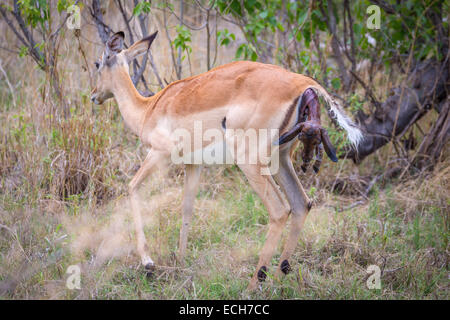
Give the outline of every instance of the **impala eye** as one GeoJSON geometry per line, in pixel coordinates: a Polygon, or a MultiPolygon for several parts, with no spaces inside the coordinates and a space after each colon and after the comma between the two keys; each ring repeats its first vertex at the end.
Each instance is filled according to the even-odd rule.
{"type": "Polygon", "coordinates": [[[96,69],[98,70],[100,65],[99,62],[94,62],[96,69]]]}

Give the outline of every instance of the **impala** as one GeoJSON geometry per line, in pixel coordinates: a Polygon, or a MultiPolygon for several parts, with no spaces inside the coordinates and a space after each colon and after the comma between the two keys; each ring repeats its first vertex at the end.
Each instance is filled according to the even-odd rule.
{"type": "MultiPolygon", "coordinates": [[[[134,86],[129,74],[129,63],[138,56],[146,53],[158,32],[137,42],[127,49],[123,49],[124,33],[119,31],[110,37],[100,61],[96,63],[98,74],[97,84],[92,93],[91,100],[96,104],[102,104],[105,100],[114,97],[126,124],[150,150],[138,171],[129,184],[129,193],[137,240],[137,251],[146,270],[153,270],[154,263],[148,254],[138,202],[137,189],[142,181],[162,165],[166,165],[178,143],[171,134],[180,127],[193,133],[194,123],[200,121],[205,129],[222,129],[225,143],[230,144],[231,137],[226,133],[232,129],[278,129],[280,133],[289,132],[289,138],[279,142],[277,135],[265,140],[267,145],[258,148],[278,147],[279,165],[278,171],[271,174],[264,174],[262,169],[268,165],[259,160],[255,163],[242,163],[238,164],[251,186],[261,199],[269,214],[269,225],[265,243],[261,251],[257,267],[248,287],[253,290],[259,281],[265,281],[268,266],[276,248],[287,220],[291,215],[291,227],[277,269],[277,276],[290,270],[289,260],[298,242],[300,231],[312,204],[298,179],[289,154],[298,142],[293,132],[300,133],[295,127],[302,120],[298,115],[304,104],[302,97],[305,90],[310,89],[323,97],[329,107],[329,114],[345,130],[350,141],[355,145],[362,139],[361,131],[343,112],[336,101],[312,78],[291,72],[273,65],[244,61],[230,63],[213,69],[205,73],[172,83],[152,97],[142,97],[134,86]]],[[[200,179],[201,165],[188,162],[185,166],[185,181],[182,204],[182,223],[179,240],[178,259],[183,262],[186,250],[188,233],[193,214],[193,206],[200,179]]],[[[334,149],[326,132],[323,128],[318,138],[331,158],[335,159],[334,149]]],[[[248,150],[244,143],[245,137],[233,141],[232,147],[248,150]]],[[[307,103],[319,103],[316,96],[307,103]]],[[[205,142],[196,149],[208,147],[205,142]]]]}

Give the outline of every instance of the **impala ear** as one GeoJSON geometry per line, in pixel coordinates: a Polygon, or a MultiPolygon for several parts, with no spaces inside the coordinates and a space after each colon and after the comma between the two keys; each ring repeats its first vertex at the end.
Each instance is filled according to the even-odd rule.
{"type": "Polygon", "coordinates": [[[298,123],[291,129],[282,135],[276,144],[279,145],[283,144],[295,138],[301,131],[303,127],[303,123],[298,123]]]}
{"type": "Polygon", "coordinates": [[[338,160],[336,156],[336,152],[335,148],[332,144],[327,132],[326,129],[322,128],[321,129],[321,135],[322,143],[326,152],[328,156],[333,162],[337,162],[338,160]]]}
{"type": "Polygon", "coordinates": [[[149,36],[135,43],[129,48],[125,51],[125,54],[127,58],[127,61],[130,62],[134,59],[148,51],[150,47],[158,32],[157,30],[156,32],[149,36]]]}
{"type": "Polygon", "coordinates": [[[107,42],[106,46],[108,55],[120,53],[123,49],[124,39],[125,35],[124,32],[120,31],[112,35],[108,41],[107,42]]]}

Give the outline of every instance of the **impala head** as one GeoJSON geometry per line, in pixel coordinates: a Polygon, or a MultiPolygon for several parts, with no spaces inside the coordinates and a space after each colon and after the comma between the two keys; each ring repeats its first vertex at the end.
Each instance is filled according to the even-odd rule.
{"type": "Polygon", "coordinates": [[[124,49],[124,32],[117,32],[111,36],[107,43],[100,60],[96,61],[95,64],[97,71],[97,80],[96,87],[92,90],[91,99],[95,104],[101,104],[108,99],[113,97],[113,87],[116,77],[120,76],[119,71],[125,71],[129,75],[129,63],[134,59],[148,51],[153,41],[157,34],[157,32],[135,43],[127,49],[124,49]]]}

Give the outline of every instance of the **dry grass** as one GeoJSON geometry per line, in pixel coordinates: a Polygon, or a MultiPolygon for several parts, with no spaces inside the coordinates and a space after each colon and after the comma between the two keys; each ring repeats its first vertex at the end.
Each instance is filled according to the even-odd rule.
{"type": "MultiPolygon", "coordinates": [[[[257,254],[264,241],[267,219],[267,214],[260,201],[249,188],[241,174],[232,168],[216,169],[206,170],[196,204],[196,211],[188,249],[187,265],[183,268],[177,266],[174,255],[181,220],[179,214],[182,178],[172,169],[173,179],[154,179],[145,186],[142,194],[146,231],[151,253],[159,267],[150,279],[143,273],[134,250],[133,230],[125,198],[112,201],[94,210],[79,209],[76,214],[65,212],[57,215],[30,208],[21,212],[17,210],[12,218],[3,222],[11,229],[1,231],[3,280],[13,281],[17,275],[11,271],[20,269],[25,276],[19,280],[15,291],[5,295],[10,298],[40,298],[161,299],[248,298],[244,289],[257,261],[257,254]],[[65,270],[71,264],[78,264],[82,270],[82,289],[71,291],[65,287],[65,270]],[[215,185],[207,182],[221,180],[215,185]]],[[[279,298],[386,299],[448,299],[448,193],[448,166],[441,170],[445,173],[445,179],[431,177],[428,181],[420,178],[375,191],[367,205],[340,212],[329,207],[354,200],[327,193],[324,201],[311,211],[292,263],[295,271],[280,282],[272,278],[250,298],[267,299],[279,298]],[[377,264],[382,270],[382,290],[370,290],[365,286],[367,265],[377,264]]],[[[271,272],[278,261],[275,256],[271,272]]]]}
{"type": "MultiPolygon", "coordinates": [[[[361,176],[373,176],[394,165],[388,147],[381,149],[358,167],[345,160],[336,165],[326,160],[318,176],[300,174],[306,190],[315,201],[292,261],[293,272],[279,282],[270,275],[260,291],[250,294],[245,289],[256,264],[259,250],[264,241],[268,218],[266,210],[236,167],[206,168],[195,206],[195,216],[189,240],[186,267],[178,267],[175,255],[181,221],[180,212],[183,177],[181,167],[170,167],[169,178],[156,177],[146,183],[141,192],[146,232],[151,254],[159,267],[150,279],[142,272],[134,246],[134,232],[125,191],[145,152],[139,141],[126,129],[114,101],[96,108],[87,101],[89,77],[80,67],[84,64],[81,57],[73,48],[74,36],[69,34],[61,45],[64,87],[72,107],[72,117],[67,121],[60,119],[44,78],[38,70],[30,70],[31,61],[0,51],[3,64],[15,89],[14,98],[5,82],[0,83],[0,246],[0,296],[5,299],[29,298],[42,299],[186,299],[222,299],[226,298],[287,299],[445,299],[449,298],[448,271],[448,228],[450,165],[447,153],[433,172],[411,175],[408,171],[401,179],[377,182],[364,205],[341,211],[360,198],[361,176]],[[377,264],[382,271],[382,289],[370,290],[366,287],[367,266],[377,264]],[[67,268],[75,263],[82,268],[81,290],[66,289],[67,268]],[[334,189],[335,177],[348,182],[346,189],[334,189]]],[[[168,63],[168,49],[161,45],[152,48],[164,78],[173,79],[172,69],[162,70],[168,63]]],[[[202,47],[203,39],[194,39],[193,72],[204,71],[202,47]]],[[[84,42],[87,57],[93,62],[101,48],[89,42],[84,42]]],[[[229,62],[232,50],[219,54],[220,63],[229,62]]],[[[87,25],[81,35],[95,35],[95,29],[87,25]]],[[[431,113],[422,120],[425,129],[435,116],[431,113]]],[[[277,255],[273,260],[272,273],[277,262],[277,255]]]]}

